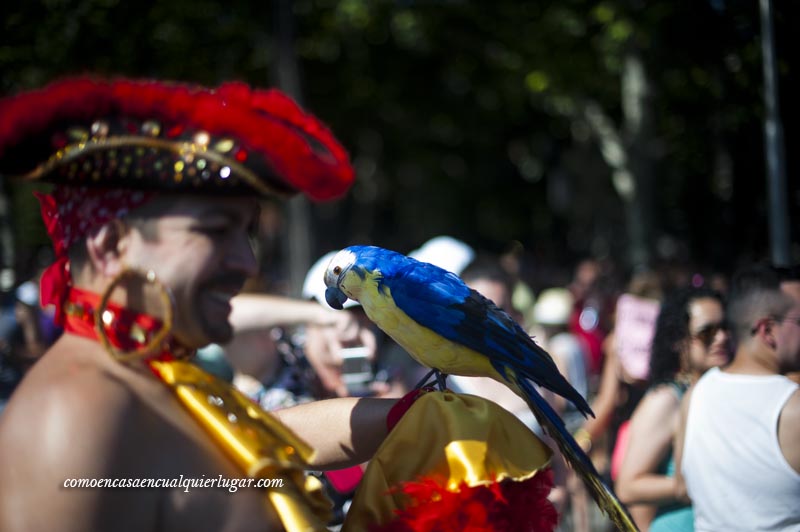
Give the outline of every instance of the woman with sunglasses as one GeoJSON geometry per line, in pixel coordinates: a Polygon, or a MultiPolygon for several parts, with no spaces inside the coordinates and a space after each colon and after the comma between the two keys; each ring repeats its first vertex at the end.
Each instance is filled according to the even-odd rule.
{"type": "Polygon", "coordinates": [[[663,302],[657,322],[651,350],[649,391],[637,407],[631,419],[628,445],[616,483],[617,494],[625,504],[651,504],[653,519],[636,523],[641,529],[653,532],[693,530],[693,514],[690,506],[680,503],[674,498],[675,486],[672,442],[679,420],[681,400],[685,391],[708,369],[728,363],[730,356],[729,339],[721,297],[717,292],[703,288],[684,288],[670,295],[663,302]]]}

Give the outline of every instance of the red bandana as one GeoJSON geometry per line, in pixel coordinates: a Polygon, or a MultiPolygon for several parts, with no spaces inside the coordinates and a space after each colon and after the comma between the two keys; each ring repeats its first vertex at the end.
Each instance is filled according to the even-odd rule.
{"type": "Polygon", "coordinates": [[[86,235],[93,229],[113,219],[120,218],[131,210],[141,206],[154,197],[154,193],[137,190],[113,189],[86,187],[56,186],[51,194],[35,193],[41,205],[41,212],[49,237],[53,243],[56,259],[44,272],[40,281],[41,305],[46,306],[51,304],[55,306],[55,322],[61,326],[64,322],[63,305],[71,283],[69,268],[68,250],[70,246],[86,235]]]}

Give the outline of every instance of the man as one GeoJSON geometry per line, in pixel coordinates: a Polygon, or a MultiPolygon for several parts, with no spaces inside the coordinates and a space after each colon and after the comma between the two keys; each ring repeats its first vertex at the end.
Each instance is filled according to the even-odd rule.
{"type": "Polygon", "coordinates": [[[384,419],[394,401],[343,399],[300,406],[279,413],[280,421],[319,450],[315,458],[277,423],[265,420],[228,387],[178,359],[209,342],[223,343],[231,339],[230,301],[257,268],[246,232],[257,215],[257,197],[301,192],[321,201],[344,193],[354,177],[345,152],[325,127],[277,91],[255,91],[236,83],[213,90],[160,83],[79,79],[59,82],[43,90],[0,101],[0,173],[56,183],[52,194],[40,198],[47,229],[55,245],[57,260],[42,277],[42,301],[53,305],[66,331],[23,380],[0,419],[0,527],[3,531],[172,530],[292,530],[292,518],[300,514],[310,528],[324,530],[323,512],[300,484],[288,505],[276,504],[286,494],[254,489],[187,488],[164,485],[142,489],[103,487],[71,488],[70,479],[208,479],[290,475],[299,454],[308,457],[314,467],[339,467],[366,460],[385,436],[384,419]]]}
{"type": "Polygon", "coordinates": [[[726,368],[709,370],[686,395],[683,401],[680,426],[676,438],[676,463],[679,497],[688,493],[695,510],[695,530],[800,531],[800,388],[784,375],[800,368],[800,301],[782,289],[780,278],[774,270],[764,267],[755,267],[741,273],[734,279],[729,303],[728,316],[738,345],[732,362],[726,368]]]}
{"type": "MultiPolygon", "coordinates": [[[[795,265],[788,267],[775,268],[781,277],[781,289],[795,299],[800,301],[800,264],[795,264],[795,265]]],[[[800,384],[800,371],[796,371],[786,374],[790,379],[800,384]]]]}

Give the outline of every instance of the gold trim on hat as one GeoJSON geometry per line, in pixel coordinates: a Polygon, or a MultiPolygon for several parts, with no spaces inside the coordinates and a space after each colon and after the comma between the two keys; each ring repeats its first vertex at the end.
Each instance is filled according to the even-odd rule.
{"type": "Polygon", "coordinates": [[[256,173],[237,161],[221,153],[208,149],[208,146],[186,141],[175,141],[149,137],[129,136],[114,136],[106,138],[96,137],[66,146],[55,153],[48,160],[19,178],[26,181],[40,181],[53,170],[88,154],[115,148],[132,147],[154,148],[175,153],[188,162],[192,160],[195,155],[200,155],[207,160],[230,168],[232,175],[242,179],[258,192],[264,195],[286,198],[292,196],[291,192],[271,186],[260,179],[256,173]]]}

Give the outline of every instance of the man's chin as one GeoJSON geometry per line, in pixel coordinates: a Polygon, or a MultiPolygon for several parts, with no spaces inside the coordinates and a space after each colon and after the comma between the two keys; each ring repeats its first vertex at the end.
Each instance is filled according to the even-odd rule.
{"type": "Polygon", "coordinates": [[[206,322],[205,326],[203,329],[206,340],[206,344],[213,343],[222,345],[228,343],[233,339],[234,333],[233,329],[228,320],[228,315],[219,317],[214,323],[206,322]]]}
{"type": "Polygon", "coordinates": [[[202,348],[210,344],[214,344],[223,345],[229,343],[233,337],[233,329],[225,320],[224,324],[220,323],[203,327],[203,331],[192,334],[181,333],[180,331],[174,331],[173,335],[179,344],[193,350],[202,348]]]}
{"type": "Polygon", "coordinates": [[[210,340],[211,341],[207,343],[213,343],[223,345],[231,342],[233,338],[233,329],[229,327],[224,333],[222,332],[213,335],[209,335],[210,340]]]}

